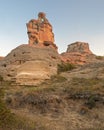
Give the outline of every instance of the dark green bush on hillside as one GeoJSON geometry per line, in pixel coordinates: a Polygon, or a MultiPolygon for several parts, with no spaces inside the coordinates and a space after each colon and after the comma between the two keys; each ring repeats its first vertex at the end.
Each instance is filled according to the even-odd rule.
{"type": "Polygon", "coordinates": [[[74,65],[70,63],[61,63],[63,64],[58,64],[58,73],[62,72],[69,71],[75,68],[75,65],[74,65]]]}
{"type": "Polygon", "coordinates": [[[12,122],[12,115],[9,109],[7,109],[7,108],[2,98],[3,98],[4,94],[3,90],[1,88],[0,90],[0,126],[2,129],[5,125],[5,127],[9,125],[7,124],[11,124],[12,122]]]}
{"type": "Polygon", "coordinates": [[[3,81],[3,78],[0,74],[0,83],[4,82],[3,81]]]}
{"type": "Polygon", "coordinates": [[[96,56],[96,59],[101,60],[103,60],[104,58],[104,56],[96,56]]]}
{"type": "Polygon", "coordinates": [[[3,89],[0,89],[0,130],[35,130],[35,126],[34,122],[30,121],[26,120],[28,119],[21,118],[18,116],[12,113],[11,113],[10,109],[8,109],[4,101],[3,102],[4,93],[3,89]]]}

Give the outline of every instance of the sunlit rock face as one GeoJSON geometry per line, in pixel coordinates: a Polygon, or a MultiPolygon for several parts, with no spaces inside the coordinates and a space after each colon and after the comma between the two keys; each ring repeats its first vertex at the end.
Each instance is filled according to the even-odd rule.
{"type": "Polygon", "coordinates": [[[55,49],[57,49],[57,47],[54,43],[54,33],[52,31],[52,25],[51,25],[46,17],[46,14],[42,12],[41,11],[38,15],[38,19],[34,19],[30,20],[27,24],[27,31],[29,40],[28,44],[29,42],[29,45],[36,46],[41,46],[39,47],[46,46],[50,46],[54,48],[55,49]]]}
{"type": "Polygon", "coordinates": [[[77,42],[73,43],[69,45],[68,46],[66,53],[67,51],[67,53],[76,52],[83,53],[92,54],[92,53],[89,48],[89,44],[84,42],[77,42]]]}
{"type": "Polygon", "coordinates": [[[66,52],[62,53],[61,56],[62,60],[65,62],[69,62],[70,63],[82,65],[88,63],[93,62],[97,59],[95,59],[95,55],[91,52],[89,48],[89,44],[84,42],[74,42],[76,43],[69,44],[67,49],[66,52]]]}
{"type": "Polygon", "coordinates": [[[6,81],[7,80],[12,81],[18,84],[25,85],[35,85],[39,84],[44,81],[51,78],[51,76],[57,74],[57,63],[58,65],[61,61],[60,56],[57,51],[57,47],[54,43],[54,35],[52,31],[52,26],[47,19],[45,13],[41,12],[38,15],[38,19],[33,19],[29,21],[26,25],[27,25],[27,30],[29,41],[28,39],[28,44],[23,44],[17,47],[10,52],[0,63],[0,73],[6,81]]]}
{"type": "Polygon", "coordinates": [[[48,79],[50,79],[52,75],[58,74],[57,73],[57,64],[59,64],[61,62],[60,57],[56,50],[50,47],[43,48],[39,48],[31,46],[24,44],[26,45],[21,45],[12,50],[9,54],[0,61],[0,76],[1,74],[4,80],[12,81],[18,84],[23,85],[36,85],[41,83],[48,79]]]}

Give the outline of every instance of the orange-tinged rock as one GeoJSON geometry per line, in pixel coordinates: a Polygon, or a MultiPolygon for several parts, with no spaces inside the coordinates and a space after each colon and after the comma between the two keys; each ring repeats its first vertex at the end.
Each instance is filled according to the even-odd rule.
{"type": "Polygon", "coordinates": [[[54,43],[54,33],[52,31],[52,26],[47,19],[45,13],[41,12],[38,14],[38,18],[37,20],[33,19],[28,22],[27,25],[27,30],[29,41],[29,45],[36,46],[50,46],[56,49],[57,49],[57,47],[54,43]],[[44,43],[48,43],[47,45],[44,43]]]}
{"type": "Polygon", "coordinates": [[[89,48],[89,44],[84,42],[77,42],[73,43],[69,45],[68,44],[67,53],[70,52],[68,53],[75,52],[84,53],[88,54],[92,54],[92,53],[89,48]]]}
{"type": "Polygon", "coordinates": [[[0,56],[0,60],[1,60],[5,57],[0,56]]]}
{"type": "Polygon", "coordinates": [[[61,54],[61,57],[62,61],[67,62],[74,64],[77,64],[82,65],[90,62],[94,60],[95,59],[95,55],[91,52],[89,48],[89,44],[84,42],[76,42],[74,43],[73,43],[69,45],[68,46],[67,51],[66,52],[61,54]]]}

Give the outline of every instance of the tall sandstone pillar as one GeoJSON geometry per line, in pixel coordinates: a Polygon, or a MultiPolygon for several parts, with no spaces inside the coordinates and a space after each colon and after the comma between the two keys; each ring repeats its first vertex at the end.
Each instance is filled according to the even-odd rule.
{"type": "Polygon", "coordinates": [[[57,47],[54,43],[54,33],[52,31],[52,26],[47,19],[45,13],[41,12],[38,14],[38,19],[33,19],[29,21],[26,25],[27,25],[27,32],[29,40],[29,45],[34,46],[42,46],[40,47],[45,46],[50,46],[56,49],[57,49],[57,47]]]}

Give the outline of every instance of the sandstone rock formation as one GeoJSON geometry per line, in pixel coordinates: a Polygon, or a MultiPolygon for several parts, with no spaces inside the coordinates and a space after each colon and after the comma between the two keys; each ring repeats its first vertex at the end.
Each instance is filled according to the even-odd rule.
{"type": "Polygon", "coordinates": [[[57,64],[60,63],[60,57],[56,50],[53,49],[49,47],[50,48],[37,48],[27,45],[22,45],[18,47],[10,52],[0,63],[0,73],[4,78],[6,80],[14,81],[22,85],[24,84],[29,85],[35,85],[42,82],[46,79],[50,79],[51,76],[57,73],[57,64]]]}
{"type": "Polygon", "coordinates": [[[5,57],[0,56],[0,60],[1,60],[5,57]]]}
{"type": "Polygon", "coordinates": [[[54,33],[52,31],[52,25],[51,25],[46,17],[45,13],[41,12],[38,14],[38,18],[37,20],[35,19],[30,20],[27,24],[27,30],[29,41],[29,45],[36,46],[50,46],[54,48],[55,49],[57,49],[57,47],[54,43],[54,33]]]}
{"type": "Polygon", "coordinates": [[[57,47],[54,43],[54,35],[52,31],[52,27],[48,20],[47,19],[45,13],[41,12],[38,14],[38,18],[37,20],[33,19],[28,22],[27,25],[27,30],[29,41],[30,42],[26,45],[22,45],[11,51],[4,59],[0,61],[0,75],[2,75],[5,80],[10,80],[22,85],[26,84],[27,85],[35,85],[40,83],[47,79],[50,79],[51,76],[57,74],[57,64],[61,62],[60,56],[57,51],[57,47]]]}
{"type": "Polygon", "coordinates": [[[54,43],[54,35],[52,31],[52,27],[48,20],[47,21],[46,15],[42,12],[41,11],[38,15],[38,19],[36,20],[34,19],[29,21],[29,23],[27,23],[27,28],[29,40],[29,43],[18,47],[13,50],[5,57],[0,61],[0,75],[2,75],[4,79],[4,80],[8,80],[13,81],[19,84],[24,85],[36,85],[46,80],[51,78],[51,76],[57,74],[57,64],[59,64],[63,62],[67,62],[81,65],[92,62],[95,60],[96,62],[96,56],[90,51],[88,43],[80,42],[76,42],[69,45],[66,52],[61,54],[61,55],[58,54],[56,45],[54,43]]]}
{"type": "Polygon", "coordinates": [[[68,46],[66,53],[67,51],[67,53],[76,52],[74,53],[78,52],[84,54],[84,53],[88,54],[92,54],[92,53],[89,48],[89,44],[84,42],[77,42],[73,43],[69,45],[68,46]]]}
{"type": "Polygon", "coordinates": [[[92,58],[94,60],[95,59],[95,55],[91,52],[89,48],[89,44],[84,42],[76,42],[74,43],[73,43],[69,45],[68,46],[67,51],[66,52],[61,54],[62,58],[63,61],[66,62],[70,62],[70,63],[83,65],[83,64],[91,62],[92,58]]]}

